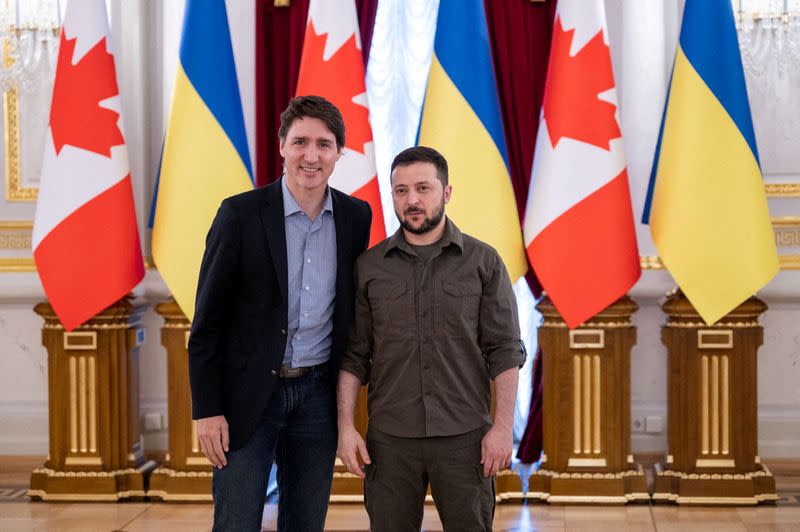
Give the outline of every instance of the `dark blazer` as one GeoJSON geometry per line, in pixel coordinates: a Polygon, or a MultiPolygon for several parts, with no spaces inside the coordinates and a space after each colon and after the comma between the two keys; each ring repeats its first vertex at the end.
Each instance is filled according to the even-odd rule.
{"type": "MultiPolygon", "coordinates": [[[[193,419],[224,415],[229,425],[230,449],[236,449],[244,445],[256,429],[276,385],[276,373],[282,362],[287,336],[288,311],[287,296],[287,259],[282,188],[279,180],[270,185],[227,198],[222,203],[209,231],[199,277],[194,318],[188,345],[193,419]]],[[[354,283],[353,276],[355,259],[368,247],[372,211],[367,203],[331,188],[337,245],[337,269],[331,356],[331,385],[333,389],[353,312],[354,283]]]]}

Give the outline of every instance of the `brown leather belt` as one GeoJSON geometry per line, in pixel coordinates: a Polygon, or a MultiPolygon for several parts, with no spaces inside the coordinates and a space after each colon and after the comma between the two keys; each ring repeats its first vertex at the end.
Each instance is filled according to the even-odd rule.
{"type": "Polygon", "coordinates": [[[279,378],[291,379],[300,377],[305,375],[309,372],[316,369],[321,369],[328,364],[326,362],[315,366],[305,367],[292,367],[288,365],[282,365],[277,373],[279,378]]]}

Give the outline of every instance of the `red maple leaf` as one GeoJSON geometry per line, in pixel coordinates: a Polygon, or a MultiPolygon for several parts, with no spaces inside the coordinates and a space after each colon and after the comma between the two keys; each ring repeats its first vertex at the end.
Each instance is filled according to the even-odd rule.
{"type": "Polygon", "coordinates": [[[67,144],[110,157],[112,147],[125,143],[118,125],[119,113],[99,106],[99,102],[119,94],[115,73],[113,56],[106,50],[106,38],[101,39],[77,64],[71,64],[77,38],[66,39],[62,30],[50,115],[50,121],[56,153],[60,153],[63,146],[67,144]]]}
{"type": "Polygon", "coordinates": [[[320,95],[332,102],[341,111],[346,127],[346,147],[363,154],[365,143],[372,141],[368,109],[364,106],[353,102],[353,97],[366,92],[364,67],[361,51],[356,47],[355,33],[327,60],[322,59],[327,39],[327,34],[317,34],[312,22],[309,22],[305,37],[296,93],[297,96],[306,95],[320,95]]]}
{"type": "Polygon", "coordinates": [[[609,47],[604,43],[602,29],[574,56],[569,55],[575,30],[564,31],[559,16],[555,24],[547,77],[547,83],[543,100],[543,111],[551,142],[554,148],[563,136],[594,145],[610,151],[610,140],[621,137],[621,133],[615,115],[616,105],[598,98],[599,94],[614,87],[613,72],[609,47]]]}

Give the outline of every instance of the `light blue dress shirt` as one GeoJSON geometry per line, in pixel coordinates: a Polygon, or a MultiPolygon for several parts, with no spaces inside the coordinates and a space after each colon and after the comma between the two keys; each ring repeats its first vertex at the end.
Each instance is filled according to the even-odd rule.
{"type": "Polygon", "coordinates": [[[334,308],[337,260],[336,233],[330,189],[326,189],[325,201],[321,212],[313,221],[303,212],[290,192],[283,177],[281,181],[285,219],[285,232],[287,248],[288,283],[288,318],[287,341],[282,364],[294,367],[309,367],[325,362],[330,358],[333,325],[332,320],[334,308]]]}

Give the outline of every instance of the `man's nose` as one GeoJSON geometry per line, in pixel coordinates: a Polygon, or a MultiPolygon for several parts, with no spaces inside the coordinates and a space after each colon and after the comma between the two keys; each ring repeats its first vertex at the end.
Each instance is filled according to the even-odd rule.
{"type": "Polygon", "coordinates": [[[312,144],[309,144],[304,152],[304,157],[305,161],[310,162],[315,162],[318,160],[319,154],[317,147],[312,144]]]}

